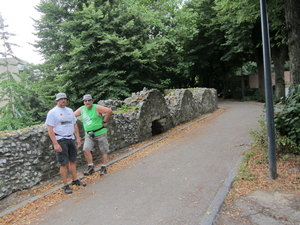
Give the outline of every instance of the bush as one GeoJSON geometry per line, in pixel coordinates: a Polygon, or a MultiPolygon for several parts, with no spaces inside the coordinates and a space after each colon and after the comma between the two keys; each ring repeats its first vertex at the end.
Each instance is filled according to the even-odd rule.
{"type": "MultiPolygon", "coordinates": [[[[289,94],[286,99],[286,103],[283,107],[282,109],[279,113],[275,114],[275,124],[276,130],[280,135],[284,137],[282,141],[282,143],[285,145],[283,146],[290,145],[294,148],[300,145],[300,85],[295,85],[291,90],[289,94]]],[[[298,147],[297,153],[300,154],[299,147],[298,147]]]]}
{"type": "Polygon", "coordinates": [[[265,96],[262,94],[260,92],[257,88],[253,88],[247,87],[245,89],[245,95],[242,100],[243,101],[252,101],[265,102],[265,96]]]}
{"type": "Polygon", "coordinates": [[[224,94],[224,98],[229,98],[238,99],[244,101],[252,101],[265,102],[265,96],[262,94],[260,92],[257,88],[246,87],[244,91],[244,97],[242,94],[242,90],[241,88],[237,88],[236,90],[229,92],[228,92],[224,94]]]}
{"type": "MultiPolygon", "coordinates": [[[[267,161],[268,155],[268,140],[267,129],[266,120],[265,116],[261,116],[259,120],[259,129],[257,130],[250,130],[250,134],[252,138],[254,147],[259,147],[261,151],[265,153],[265,158],[267,161]]],[[[288,137],[280,134],[278,130],[275,130],[275,137],[276,153],[281,155],[286,154],[299,154],[300,152],[300,147],[292,140],[288,137]]]]}

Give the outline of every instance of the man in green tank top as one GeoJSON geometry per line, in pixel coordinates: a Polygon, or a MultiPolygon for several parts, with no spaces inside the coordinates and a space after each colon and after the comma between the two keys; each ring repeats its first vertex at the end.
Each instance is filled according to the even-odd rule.
{"type": "Polygon", "coordinates": [[[91,94],[87,94],[83,96],[84,107],[83,105],[75,111],[74,114],[76,117],[81,116],[85,132],[85,138],[83,148],[85,158],[88,164],[88,168],[83,174],[87,176],[95,172],[94,167],[92,153],[94,146],[100,151],[101,157],[101,161],[102,163],[100,171],[100,176],[101,176],[107,173],[107,162],[108,158],[107,154],[109,151],[109,144],[107,138],[107,130],[106,128],[108,124],[108,120],[110,119],[112,113],[111,109],[97,104],[93,104],[93,100],[91,94]]]}

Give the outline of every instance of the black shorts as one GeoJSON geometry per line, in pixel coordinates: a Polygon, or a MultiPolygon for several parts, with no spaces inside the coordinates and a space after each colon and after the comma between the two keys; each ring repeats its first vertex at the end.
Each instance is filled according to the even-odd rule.
{"type": "Polygon", "coordinates": [[[77,157],[77,149],[75,144],[75,140],[71,139],[61,139],[57,141],[60,145],[62,149],[62,152],[56,152],[56,157],[59,164],[64,165],[68,164],[70,160],[75,162],[77,157]]]}

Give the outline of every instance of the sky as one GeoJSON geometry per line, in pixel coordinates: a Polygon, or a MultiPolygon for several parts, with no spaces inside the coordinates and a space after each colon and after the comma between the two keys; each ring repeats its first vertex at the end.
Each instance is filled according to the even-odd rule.
{"type": "MultiPolygon", "coordinates": [[[[40,0],[0,0],[0,12],[4,20],[4,24],[9,26],[5,30],[7,31],[16,35],[16,36],[8,38],[10,43],[18,44],[20,47],[12,46],[13,54],[19,58],[30,63],[37,64],[43,62],[42,57],[36,52],[34,52],[34,47],[28,43],[33,43],[36,38],[34,34],[31,34],[36,31],[33,26],[34,22],[31,18],[38,19],[40,18],[40,14],[33,8],[39,4],[40,0]]],[[[2,42],[0,47],[2,48],[2,42]]],[[[0,51],[3,51],[1,48],[0,51]]]]}

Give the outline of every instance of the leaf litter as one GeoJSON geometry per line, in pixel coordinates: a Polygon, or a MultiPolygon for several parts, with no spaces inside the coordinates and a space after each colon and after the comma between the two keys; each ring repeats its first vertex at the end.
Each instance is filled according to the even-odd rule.
{"type": "MultiPolygon", "coordinates": [[[[214,225],[222,224],[225,222],[228,224],[257,224],[252,221],[251,215],[253,208],[257,208],[255,214],[263,216],[268,216],[277,221],[284,224],[288,222],[291,224],[299,224],[292,222],[288,215],[292,212],[289,211],[290,207],[296,211],[300,211],[299,199],[300,199],[300,155],[291,155],[287,160],[277,156],[276,163],[278,177],[275,179],[271,179],[268,162],[264,153],[258,147],[253,147],[250,151],[255,152],[255,156],[250,158],[250,160],[242,165],[247,171],[240,169],[222,206],[214,223],[214,225]],[[268,201],[275,205],[272,207],[262,206],[264,203],[258,199],[256,203],[251,202],[256,193],[261,193],[265,196],[269,196],[268,201]],[[252,204],[252,208],[241,208],[239,202],[247,202],[248,205],[252,204]],[[275,197],[277,196],[281,196],[282,200],[288,199],[286,207],[275,197]],[[277,207],[276,204],[282,207],[285,207],[285,210],[276,211],[277,207]],[[265,214],[263,210],[267,211],[265,214]]],[[[298,221],[300,223],[300,217],[298,221]]]]}

